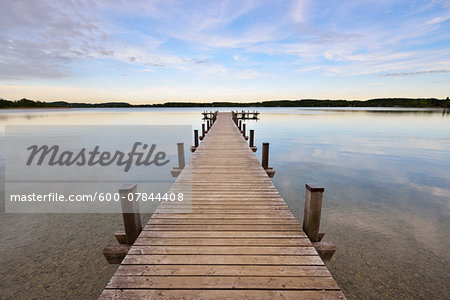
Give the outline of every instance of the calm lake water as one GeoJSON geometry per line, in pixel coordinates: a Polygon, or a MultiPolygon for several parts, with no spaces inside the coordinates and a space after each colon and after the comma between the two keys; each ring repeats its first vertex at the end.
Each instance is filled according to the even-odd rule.
{"type": "MultiPolygon", "coordinates": [[[[305,183],[318,182],[325,186],[321,229],[326,232],[324,241],[333,241],[338,247],[334,257],[327,265],[334,277],[349,299],[450,299],[450,241],[448,233],[450,229],[450,115],[440,110],[388,109],[346,109],[257,108],[262,113],[260,121],[247,121],[247,128],[255,130],[255,142],[260,147],[256,155],[260,158],[261,142],[270,142],[270,165],[277,169],[273,181],[297,218],[302,221],[305,183]]],[[[121,215],[115,214],[4,214],[4,192],[0,190],[2,207],[0,218],[0,277],[0,296],[5,299],[24,298],[61,298],[96,299],[117,267],[107,263],[102,254],[103,245],[116,242],[113,233],[123,226],[121,215]]],[[[0,146],[3,141],[4,125],[142,125],[146,124],[191,125],[197,129],[201,128],[201,108],[183,109],[82,109],[60,110],[22,110],[0,111],[0,146]]],[[[3,182],[4,167],[1,163],[0,168],[3,182]]],[[[143,223],[150,215],[142,215],[143,223]]]]}

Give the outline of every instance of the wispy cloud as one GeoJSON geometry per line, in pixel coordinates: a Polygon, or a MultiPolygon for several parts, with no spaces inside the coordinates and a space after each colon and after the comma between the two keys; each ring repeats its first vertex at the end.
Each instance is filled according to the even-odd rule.
{"type": "Polygon", "coordinates": [[[450,73],[450,70],[427,70],[423,71],[406,72],[394,73],[387,73],[383,75],[385,76],[404,76],[417,75],[424,74],[443,73],[450,73]]]}

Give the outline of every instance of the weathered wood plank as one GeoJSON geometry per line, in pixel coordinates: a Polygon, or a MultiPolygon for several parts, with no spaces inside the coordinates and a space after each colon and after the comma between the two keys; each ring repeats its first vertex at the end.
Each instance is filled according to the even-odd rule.
{"type": "Polygon", "coordinates": [[[156,238],[303,238],[307,236],[301,231],[143,231],[139,237],[156,238]]]}
{"type": "Polygon", "coordinates": [[[148,246],[133,246],[127,253],[131,255],[150,254],[160,255],[179,254],[196,254],[200,255],[209,254],[238,255],[318,255],[314,247],[294,247],[262,246],[257,247],[247,246],[158,246],[150,245],[148,246]]]}
{"type": "Polygon", "coordinates": [[[193,255],[150,255],[142,254],[140,255],[128,255],[123,259],[122,264],[184,264],[188,265],[193,264],[216,265],[221,265],[225,264],[230,265],[323,265],[323,262],[318,255],[312,256],[289,256],[285,255],[281,256],[271,255],[272,256],[262,255],[193,255]]]}
{"type": "Polygon", "coordinates": [[[168,225],[158,225],[153,224],[145,226],[144,230],[155,231],[231,231],[229,230],[238,231],[293,231],[297,232],[301,229],[299,225],[280,225],[276,224],[266,225],[223,225],[225,224],[217,225],[184,225],[180,224],[168,225]]]}
{"type": "Polygon", "coordinates": [[[326,266],[297,266],[293,265],[285,266],[275,266],[259,265],[255,266],[241,265],[189,265],[189,268],[184,265],[121,265],[115,274],[117,276],[188,276],[271,276],[275,276],[286,277],[284,276],[297,277],[311,276],[318,277],[327,277],[331,276],[326,266]]]}
{"type": "Polygon", "coordinates": [[[165,218],[161,219],[155,218],[150,218],[147,224],[149,225],[156,224],[208,224],[212,225],[216,224],[241,225],[245,224],[266,225],[271,225],[269,224],[278,225],[287,225],[291,224],[295,225],[299,225],[296,219],[238,219],[240,220],[235,219],[213,218],[194,219],[190,219],[172,218],[173,219],[165,218]]]}
{"type": "Polygon", "coordinates": [[[172,245],[179,245],[192,246],[201,245],[218,246],[216,245],[225,246],[272,246],[277,245],[285,247],[291,247],[312,246],[312,244],[307,237],[301,238],[226,238],[228,239],[211,237],[209,238],[150,238],[138,237],[134,244],[135,245],[163,245],[167,246],[172,245]]]}
{"type": "Polygon", "coordinates": [[[231,299],[266,300],[277,299],[296,300],[300,299],[307,300],[330,300],[328,299],[344,300],[345,297],[341,291],[324,291],[276,290],[191,290],[157,290],[144,290],[134,289],[130,290],[112,289],[105,289],[99,299],[105,300],[112,299],[184,299],[188,300],[195,299],[231,299]]]}
{"type": "Polygon", "coordinates": [[[330,290],[338,290],[339,288],[335,282],[331,277],[236,277],[214,276],[174,276],[170,277],[150,276],[113,276],[107,286],[107,288],[124,288],[173,289],[265,289],[287,289],[330,290]]]}

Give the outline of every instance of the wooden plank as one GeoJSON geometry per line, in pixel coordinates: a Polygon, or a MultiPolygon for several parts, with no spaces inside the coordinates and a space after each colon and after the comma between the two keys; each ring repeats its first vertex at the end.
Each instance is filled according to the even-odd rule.
{"type": "Polygon", "coordinates": [[[181,254],[207,254],[240,255],[318,255],[314,247],[289,247],[267,246],[251,247],[253,246],[158,246],[150,245],[148,246],[133,246],[127,253],[133,255],[147,254],[145,255],[153,254],[158,255],[181,254]]]}
{"type": "Polygon", "coordinates": [[[321,291],[295,290],[237,290],[172,290],[168,289],[164,290],[159,289],[150,290],[134,289],[130,290],[124,289],[105,289],[99,299],[105,300],[112,299],[184,299],[188,300],[199,299],[231,299],[268,300],[277,299],[296,300],[300,299],[307,300],[328,300],[330,299],[343,300],[346,298],[341,291],[321,291]]]}
{"type": "Polygon", "coordinates": [[[140,237],[155,238],[303,238],[307,236],[301,231],[142,231],[140,237]]]}
{"type": "Polygon", "coordinates": [[[172,245],[178,245],[193,246],[200,245],[218,246],[216,245],[225,246],[272,246],[277,245],[285,247],[291,247],[312,246],[312,244],[307,237],[301,238],[226,238],[228,239],[220,238],[150,238],[138,237],[134,244],[135,245],[163,245],[167,246],[172,245]]]}
{"type": "Polygon", "coordinates": [[[233,224],[225,225],[224,224],[218,225],[184,225],[180,224],[168,225],[158,225],[153,224],[145,226],[144,230],[155,231],[231,231],[229,230],[238,231],[295,231],[297,232],[301,229],[299,225],[295,224],[291,225],[281,225],[277,224],[265,225],[237,225],[233,224]]]}
{"type": "Polygon", "coordinates": [[[223,212],[215,213],[157,213],[153,214],[152,218],[164,218],[199,219],[209,219],[213,218],[218,219],[290,219],[295,220],[295,217],[288,211],[282,211],[275,213],[263,213],[255,214],[250,212],[246,213],[231,213],[224,216],[223,212]]]}
{"type": "Polygon", "coordinates": [[[240,220],[232,219],[216,218],[206,219],[208,218],[200,219],[171,219],[167,218],[161,219],[156,218],[152,218],[148,221],[147,225],[158,224],[208,224],[212,225],[216,224],[221,225],[219,224],[228,225],[241,225],[245,224],[266,225],[272,224],[275,225],[287,225],[291,224],[299,226],[296,219],[238,219],[240,220]]]}
{"type": "Polygon", "coordinates": [[[120,288],[174,289],[262,289],[296,289],[321,290],[325,289],[338,290],[339,288],[335,282],[331,277],[236,277],[214,276],[174,276],[170,277],[150,276],[113,276],[107,286],[107,288],[120,288]]]}
{"type": "Polygon", "coordinates": [[[282,266],[275,266],[259,265],[255,266],[241,265],[189,265],[189,268],[184,265],[121,265],[115,274],[117,276],[188,276],[246,276],[278,276],[283,277],[287,276],[294,277],[303,277],[307,276],[322,277],[327,277],[331,276],[326,266],[298,266],[294,265],[282,266]]]}
{"type": "Polygon", "coordinates": [[[184,264],[188,265],[193,264],[216,265],[225,265],[223,264],[232,265],[323,265],[323,262],[318,255],[312,256],[305,256],[295,255],[289,256],[285,255],[281,256],[271,255],[272,256],[262,255],[186,255],[150,255],[142,254],[140,255],[128,255],[123,259],[122,264],[184,264]]]}

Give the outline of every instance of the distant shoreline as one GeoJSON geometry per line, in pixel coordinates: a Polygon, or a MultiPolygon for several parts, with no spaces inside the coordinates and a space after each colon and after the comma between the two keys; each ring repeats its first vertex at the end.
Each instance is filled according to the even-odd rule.
{"type": "Polygon", "coordinates": [[[168,102],[161,104],[143,104],[135,105],[125,102],[87,103],[72,103],[64,101],[48,102],[37,101],[26,99],[15,101],[0,99],[0,109],[25,109],[48,108],[131,108],[135,107],[168,108],[177,108],[206,107],[210,108],[215,107],[252,107],[256,108],[261,107],[334,107],[379,107],[426,108],[450,108],[450,101],[448,97],[446,99],[426,98],[383,98],[364,100],[322,100],[312,99],[290,100],[273,100],[269,101],[237,103],[231,102],[211,102],[207,103],[191,102],[168,102]]]}
{"type": "Polygon", "coordinates": [[[25,109],[72,109],[72,107],[57,107],[52,106],[48,107],[0,107],[0,110],[8,110],[25,109]]]}

